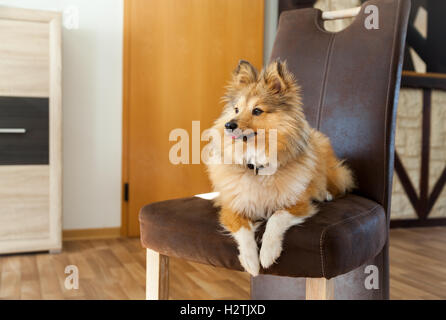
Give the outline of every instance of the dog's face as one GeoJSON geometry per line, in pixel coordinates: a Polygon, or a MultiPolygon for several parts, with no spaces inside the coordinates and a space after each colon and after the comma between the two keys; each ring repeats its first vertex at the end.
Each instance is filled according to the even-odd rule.
{"type": "Polygon", "coordinates": [[[261,131],[265,132],[265,137],[268,141],[270,129],[277,129],[277,150],[299,148],[302,139],[306,139],[306,122],[302,110],[299,89],[292,74],[288,70],[285,62],[274,61],[260,73],[248,62],[241,60],[234,71],[224,99],[226,104],[222,114],[216,122],[214,127],[233,139],[242,139],[246,142],[261,131]]]}

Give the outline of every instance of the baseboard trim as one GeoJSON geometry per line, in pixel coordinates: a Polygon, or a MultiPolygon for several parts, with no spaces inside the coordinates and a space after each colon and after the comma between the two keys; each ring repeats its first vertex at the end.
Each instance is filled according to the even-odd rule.
{"type": "Polygon", "coordinates": [[[391,220],[390,223],[390,228],[407,228],[424,227],[445,226],[446,226],[446,218],[430,218],[426,219],[401,219],[391,220]]]}
{"type": "Polygon", "coordinates": [[[64,241],[79,240],[98,239],[102,239],[119,238],[121,235],[121,227],[114,227],[112,228],[103,228],[85,229],[81,229],[63,230],[62,237],[64,241]]]}

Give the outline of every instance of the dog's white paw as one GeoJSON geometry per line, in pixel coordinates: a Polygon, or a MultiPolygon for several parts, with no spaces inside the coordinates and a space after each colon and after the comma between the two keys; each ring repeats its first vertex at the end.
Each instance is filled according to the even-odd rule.
{"type": "Polygon", "coordinates": [[[280,256],[282,252],[283,248],[282,244],[285,232],[292,226],[299,224],[303,222],[305,218],[303,217],[298,217],[294,216],[285,210],[278,210],[268,219],[265,231],[263,235],[261,248],[260,253],[260,262],[263,268],[267,268],[271,266],[280,256]]]}
{"type": "Polygon", "coordinates": [[[332,201],[333,199],[333,197],[331,193],[327,191],[326,194],[325,200],[328,201],[332,201]]]}
{"type": "Polygon", "coordinates": [[[281,254],[282,250],[282,240],[279,238],[271,238],[267,237],[266,240],[264,236],[260,252],[260,262],[263,268],[268,268],[273,264],[274,264],[281,254]]]}
{"type": "Polygon", "coordinates": [[[240,228],[237,232],[233,233],[233,235],[238,245],[239,253],[239,260],[244,269],[253,276],[257,276],[259,273],[260,266],[259,262],[258,249],[254,234],[254,229],[252,225],[249,229],[244,227],[240,228]]]}
{"type": "Polygon", "coordinates": [[[238,257],[241,264],[245,270],[247,272],[253,276],[258,276],[260,267],[258,254],[257,249],[257,247],[255,251],[251,250],[247,251],[248,250],[241,250],[241,251],[238,257]]]}

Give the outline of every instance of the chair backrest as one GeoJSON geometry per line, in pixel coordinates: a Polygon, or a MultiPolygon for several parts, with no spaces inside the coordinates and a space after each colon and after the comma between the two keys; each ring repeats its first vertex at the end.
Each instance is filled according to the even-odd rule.
{"type": "Polygon", "coordinates": [[[363,3],[361,10],[351,25],[337,33],[328,32],[324,29],[321,11],[314,8],[286,11],[281,16],[273,50],[271,60],[279,58],[287,61],[289,69],[294,73],[302,89],[304,109],[307,119],[312,126],[329,136],[337,155],[346,160],[355,173],[359,194],[374,200],[384,206],[388,213],[393,171],[395,119],[407,23],[410,7],[410,0],[372,0],[363,3]],[[378,10],[378,29],[367,29],[365,22],[369,15],[370,5],[374,5],[378,10]]]}

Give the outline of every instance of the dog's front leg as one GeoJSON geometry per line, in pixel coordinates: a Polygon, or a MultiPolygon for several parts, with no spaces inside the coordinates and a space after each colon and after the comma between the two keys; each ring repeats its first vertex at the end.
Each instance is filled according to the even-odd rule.
{"type": "Polygon", "coordinates": [[[310,200],[306,200],[297,203],[295,206],[282,210],[277,211],[268,219],[265,231],[262,238],[262,244],[260,252],[260,260],[261,264],[265,269],[271,266],[279,257],[282,251],[282,245],[285,233],[292,226],[300,224],[307,218],[316,212],[315,208],[311,204],[310,200]]]}
{"type": "Polygon", "coordinates": [[[255,240],[255,230],[250,220],[245,218],[228,208],[222,208],[220,215],[220,222],[231,234],[237,242],[239,251],[239,260],[244,269],[253,276],[257,276],[260,268],[257,244],[255,240]]]}

